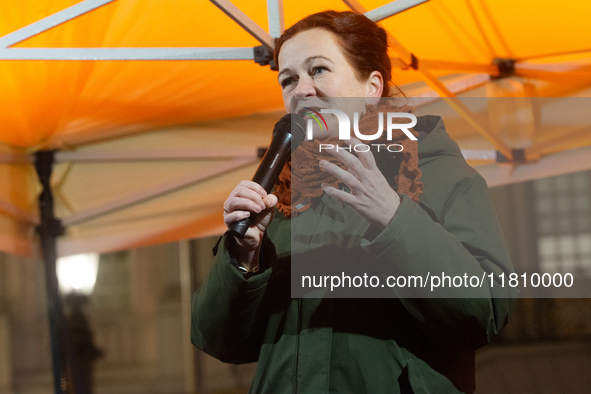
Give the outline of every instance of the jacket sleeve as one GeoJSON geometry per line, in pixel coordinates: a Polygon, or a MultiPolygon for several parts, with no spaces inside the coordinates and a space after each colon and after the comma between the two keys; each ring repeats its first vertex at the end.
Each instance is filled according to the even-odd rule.
{"type": "MultiPolygon", "coordinates": [[[[213,265],[207,278],[192,298],[191,341],[197,348],[222,361],[238,364],[257,361],[265,328],[264,309],[267,284],[272,270],[268,268],[259,274],[246,278],[237,267],[237,261],[231,254],[231,240],[223,236],[214,250],[216,256],[213,265]]],[[[271,262],[275,257],[275,247],[265,234],[260,255],[260,266],[269,268],[271,262]]]]}
{"type": "Polygon", "coordinates": [[[373,240],[362,239],[362,247],[380,261],[395,267],[397,274],[406,276],[417,275],[433,280],[434,275],[478,277],[482,280],[482,287],[471,288],[449,286],[436,298],[431,291],[430,282],[411,298],[401,289],[394,289],[409,312],[422,323],[425,330],[439,347],[473,350],[489,342],[506,323],[518,291],[507,287],[508,274],[514,273],[484,179],[471,168],[465,177],[441,177],[437,183],[431,185],[431,192],[421,196],[421,203],[416,203],[405,195],[401,195],[401,203],[391,223],[373,240]],[[505,273],[504,288],[500,283],[499,275],[505,273]],[[495,281],[490,284],[490,273],[495,281]]]}

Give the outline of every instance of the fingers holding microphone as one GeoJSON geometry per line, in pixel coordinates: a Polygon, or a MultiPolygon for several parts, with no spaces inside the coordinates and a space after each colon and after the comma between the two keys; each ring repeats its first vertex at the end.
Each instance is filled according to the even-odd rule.
{"type": "Polygon", "coordinates": [[[233,223],[250,216],[251,212],[258,213],[267,208],[262,199],[268,195],[263,188],[258,184],[254,182],[246,180],[243,180],[233,189],[228,198],[224,203],[224,224],[228,227],[233,223]]]}
{"type": "Polygon", "coordinates": [[[255,243],[262,238],[262,235],[271,222],[274,208],[278,201],[277,197],[272,194],[267,194],[265,190],[258,184],[252,181],[244,180],[239,183],[230,194],[224,205],[224,223],[229,228],[233,224],[248,217],[254,217],[253,221],[250,225],[244,236],[246,239],[245,246],[251,242],[255,243]]]}

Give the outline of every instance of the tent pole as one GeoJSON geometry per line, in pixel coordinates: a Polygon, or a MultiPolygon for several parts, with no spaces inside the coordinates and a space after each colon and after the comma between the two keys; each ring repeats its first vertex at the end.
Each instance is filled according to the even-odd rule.
{"type": "Polygon", "coordinates": [[[50,179],[53,162],[53,151],[40,151],[35,154],[35,166],[40,182],[44,188],[39,196],[40,224],[38,228],[45,266],[45,276],[47,296],[53,372],[55,394],[64,393],[66,374],[61,340],[62,306],[58,291],[58,282],[56,270],[56,247],[55,238],[59,232],[60,225],[54,217],[53,208],[53,198],[50,188],[50,179]]]}
{"type": "Polygon", "coordinates": [[[172,48],[147,47],[141,48],[112,48],[100,47],[97,48],[0,48],[0,60],[65,60],[88,61],[116,61],[167,60],[175,61],[182,60],[253,60],[253,47],[222,48],[172,48]]]}
{"type": "Polygon", "coordinates": [[[276,38],[280,37],[283,33],[285,29],[284,23],[283,0],[267,0],[267,10],[268,16],[269,32],[272,37],[276,38]]]}
{"type": "Polygon", "coordinates": [[[37,216],[11,203],[0,198],[0,213],[1,213],[25,222],[25,223],[30,224],[38,225],[39,223],[37,216]]]}
{"type": "Polygon", "coordinates": [[[433,70],[440,69],[458,71],[474,73],[486,73],[492,76],[499,76],[499,71],[498,66],[491,64],[479,64],[463,63],[447,61],[430,60],[426,59],[420,59],[420,65],[428,69],[433,70]]]}
{"type": "Polygon", "coordinates": [[[69,226],[102,216],[106,214],[130,207],[135,205],[183,188],[236,170],[248,165],[258,162],[258,158],[250,159],[238,159],[226,163],[220,164],[215,168],[200,171],[182,178],[170,181],[164,184],[153,187],[101,205],[83,210],[63,218],[63,224],[69,226]]]}
{"type": "Polygon", "coordinates": [[[66,22],[100,7],[101,7],[115,0],[86,0],[62,10],[4,36],[0,37],[0,48],[6,48],[25,40],[66,22]]]}
{"type": "Polygon", "coordinates": [[[242,11],[228,0],[210,0],[210,1],[233,20],[262,44],[272,50],[274,50],[275,45],[273,37],[263,29],[242,11]]]}
{"type": "Polygon", "coordinates": [[[54,383],[55,394],[72,393],[78,393],[79,381],[78,365],[74,362],[75,356],[73,347],[69,340],[68,331],[65,321],[61,299],[59,293],[56,266],[57,253],[56,249],[56,237],[62,235],[64,231],[60,221],[54,216],[54,209],[53,196],[51,190],[50,180],[54,161],[54,151],[40,151],[35,153],[35,166],[39,180],[43,188],[39,198],[40,224],[38,230],[45,266],[45,274],[48,308],[48,313],[54,383]],[[69,389],[69,385],[73,385],[73,390],[69,389]]]}
{"type": "Polygon", "coordinates": [[[525,65],[516,65],[515,75],[521,77],[550,81],[556,83],[574,78],[579,79],[591,79],[591,67],[579,67],[572,70],[566,71],[545,70],[541,69],[529,68],[525,65]]]}
{"type": "Polygon", "coordinates": [[[430,0],[396,0],[374,9],[370,11],[364,13],[364,15],[373,21],[378,22],[385,19],[419,5],[430,0]]]}
{"type": "Polygon", "coordinates": [[[569,143],[570,144],[587,141],[590,137],[591,133],[591,127],[587,126],[577,130],[569,132],[565,135],[560,135],[543,142],[535,144],[525,149],[526,153],[526,157],[529,156],[539,157],[541,155],[552,153],[552,149],[561,145],[569,143]]]}
{"type": "Polygon", "coordinates": [[[363,14],[367,12],[367,11],[364,6],[360,4],[357,0],[343,0],[344,3],[353,11],[359,14],[363,14]]]}

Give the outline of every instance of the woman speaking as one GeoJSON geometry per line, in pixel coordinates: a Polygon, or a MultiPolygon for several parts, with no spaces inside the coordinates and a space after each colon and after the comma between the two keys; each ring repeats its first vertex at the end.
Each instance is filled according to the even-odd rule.
{"type": "MultiPolygon", "coordinates": [[[[232,190],[223,207],[226,226],[252,215],[256,217],[242,239],[225,234],[214,250],[216,257],[209,276],[192,298],[192,342],[198,348],[223,361],[234,363],[259,362],[251,389],[252,393],[471,393],[475,391],[475,350],[490,341],[504,326],[513,303],[508,297],[446,298],[290,298],[290,264],[298,263],[292,257],[292,225],[303,230],[297,240],[307,245],[326,242],[346,259],[349,250],[366,264],[377,262],[404,274],[435,265],[476,276],[513,271],[484,181],[464,160],[457,145],[448,136],[439,117],[420,117],[413,131],[417,140],[411,140],[400,130],[393,132],[390,142],[404,147],[396,160],[369,150],[345,150],[318,152],[318,143],[334,137],[322,134],[322,129],[315,129],[314,141],[306,141],[295,150],[280,176],[272,195],[254,182],[243,180],[232,190]]],[[[287,111],[302,114],[315,110],[307,104],[337,98],[364,98],[362,106],[348,109],[362,114],[356,125],[362,134],[374,133],[384,112],[409,113],[412,108],[395,104],[390,64],[386,31],[364,16],[350,12],[326,11],[303,18],[277,39],[275,60],[279,68],[278,79],[287,111]]],[[[326,130],[331,130],[329,114],[326,130]]]]}

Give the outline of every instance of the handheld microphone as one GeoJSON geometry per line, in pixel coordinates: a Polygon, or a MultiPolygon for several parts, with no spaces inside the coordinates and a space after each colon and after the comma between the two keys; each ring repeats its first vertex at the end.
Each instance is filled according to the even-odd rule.
{"type": "MultiPolygon", "coordinates": [[[[298,114],[292,113],[284,116],[278,121],[274,127],[272,141],[251,181],[258,183],[263,187],[268,194],[271,191],[291,153],[292,149],[294,150],[304,141],[306,124],[304,119],[298,114]]],[[[230,224],[228,233],[237,238],[243,238],[247,230],[251,225],[255,218],[255,214],[252,212],[250,216],[237,222],[230,224]]]]}

